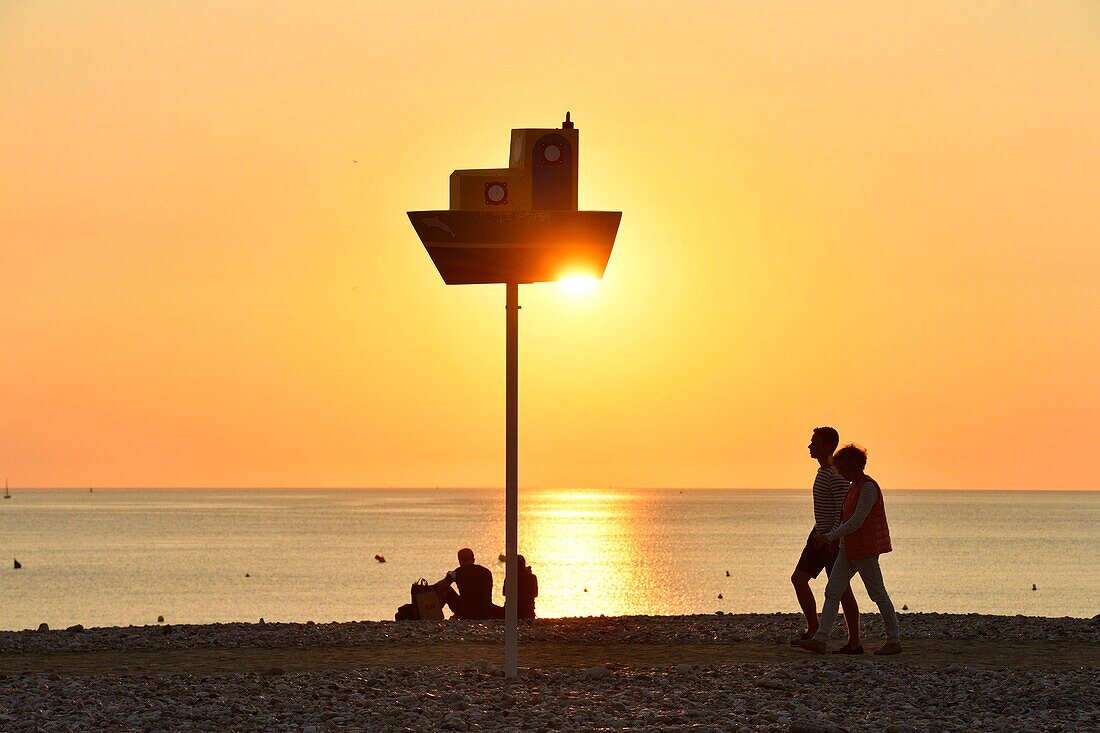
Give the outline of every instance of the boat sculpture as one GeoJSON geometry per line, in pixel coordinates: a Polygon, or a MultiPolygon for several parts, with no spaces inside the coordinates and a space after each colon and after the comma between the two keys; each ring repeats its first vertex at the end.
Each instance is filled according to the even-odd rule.
{"type": "Polygon", "coordinates": [[[409,219],[446,284],[525,283],[552,281],[571,275],[602,277],[608,262],[621,217],[621,212],[597,211],[578,211],[578,151],[579,133],[567,113],[561,128],[512,129],[508,168],[454,171],[450,177],[450,209],[408,212],[409,219]]]}

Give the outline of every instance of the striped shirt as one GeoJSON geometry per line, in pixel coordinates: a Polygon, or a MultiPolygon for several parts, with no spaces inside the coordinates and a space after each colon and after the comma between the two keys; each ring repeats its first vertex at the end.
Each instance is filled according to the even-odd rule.
{"type": "Polygon", "coordinates": [[[815,522],[814,532],[818,534],[825,534],[837,528],[840,524],[841,508],[850,485],[848,481],[836,473],[832,468],[820,467],[816,475],[812,491],[815,522]]]}

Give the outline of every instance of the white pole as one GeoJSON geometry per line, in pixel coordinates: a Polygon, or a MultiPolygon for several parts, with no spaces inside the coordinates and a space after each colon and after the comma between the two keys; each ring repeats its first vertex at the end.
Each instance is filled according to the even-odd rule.
{"type": "Polygon", "coordinates": [[[505,601],[505,677],[513,678],[517,677],[518,653],[518,640],[517,635],[520,582],[518,575],[518,345],[518,283],[506,283],[506,522],[506,581],[509,591],[505,601]]]}

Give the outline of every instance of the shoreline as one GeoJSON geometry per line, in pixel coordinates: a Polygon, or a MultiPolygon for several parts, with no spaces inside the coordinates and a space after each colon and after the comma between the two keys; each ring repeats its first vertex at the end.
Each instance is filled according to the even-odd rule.
{"type": "MultiPolygon", "coordinates": [[[[0,655],[31,653],[256,647],[261,648],[347,646],[390,643],[429,644],[444,642],[503,642],[503,621],[435,621],[263,622],[254,623],[168,624],[39,630],[0,631],[0,655]]],[[[616,616],[541,618],[520,624],[519,637],[521,642],[589,643],[598,645],[616,643],[776,643],[801,630],[802,616],[794,613],[746,614],[717,613],[704,615],[655,616],[616,616]]],[[[1056,642],[1100,644],[1100,615],[1090,618],[987,615],[899,612],[902,640],[996,640],[1002,642],[1056,642]]],[[[861,635],[872,644],[883,636],[882,623],[877,613],[864,613],[861,618],[861,635]]],[[[831,639],[842,639],[844,632],[841,614],[832,631],[831,639]]]]}

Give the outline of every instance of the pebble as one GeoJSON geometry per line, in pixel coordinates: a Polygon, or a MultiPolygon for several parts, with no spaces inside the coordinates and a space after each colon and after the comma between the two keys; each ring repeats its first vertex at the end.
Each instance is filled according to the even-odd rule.
{"type": "Polygon", "coordinates": [[[589,678],[595,678],[597,679],[606,677],[611,674],[610,670],[605,667],[592,667],[584,670],[585,676],[589,678]]]}
{"type": "Polygon", "coordinates": [[[791,721],[789,728],[790,733],[840,733],[842,729],[839,726],[830,724],[822,724],[810,721],[791,721]]]}

